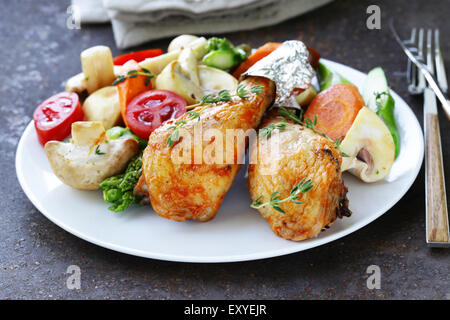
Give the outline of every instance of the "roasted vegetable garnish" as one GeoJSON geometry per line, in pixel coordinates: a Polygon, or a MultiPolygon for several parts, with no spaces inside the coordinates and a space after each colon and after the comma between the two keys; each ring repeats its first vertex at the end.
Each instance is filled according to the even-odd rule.
{"type": "Polygon", "coordinates": [[[207,54],[203,57],[203,61],[206,65],[224,70],[228,70],[233,68],[238,65],[247,58],[247,52],[240,46],[236,47],[228,40],[225,38],[219,38],[213,37],[207,40],[206,50],[207,54]]]}
{"type": "Polygon", "coordinates": [[[132,159],[124,173],[116,176],[111,177],[105,180],[100,184],[99,189],[103,190],[104,202],[113,204],[109,208],[109,210],[116,212],[124,211],[126,209],[133,203],[138,201],[137,197],[133,194],[133,190],[139,179],[142,173],[142,154],[140,154],[132,159]]]}

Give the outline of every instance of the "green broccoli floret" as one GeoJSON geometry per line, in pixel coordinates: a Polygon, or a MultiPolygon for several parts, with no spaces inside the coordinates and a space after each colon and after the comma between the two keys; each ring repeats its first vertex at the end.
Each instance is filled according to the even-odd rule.
{"type": "Polygon", "coordinates": [[[132,159],[128,165],[126,171],[122,174],[108,178],[99,185],[99,189],[103,190],[104,202],[113,204],[108,209],[115,212],[124,211],[133,203],[138,201],[137,197],[133,194],[133,190],[139,179],[142,173],[142,154],[140,154],[132,159]]]}
{"type": "Polygon", "coordinates": [[[206,51],[208,52],[216,50],[229,50],[234,48],[233,44],[227,39],[226,38],[222,38],[212,37],[213,38],[209,38],[206,45],[206,51]]]}

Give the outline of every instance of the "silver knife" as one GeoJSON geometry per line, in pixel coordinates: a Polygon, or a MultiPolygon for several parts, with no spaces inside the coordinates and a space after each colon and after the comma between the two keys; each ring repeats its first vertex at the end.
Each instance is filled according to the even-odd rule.
{"type": "Polygon", "coordinates": [[[450,102],[446,96],[441,90],[435,78],[430,72],[427,67],[421,60],[421,59],[416,56],[411,52],[409,48],[405,46],[396,31],[393,24],[393,20],[390,20],[390,27],[392,34],[393,32],[394,37],[401,47],[409,59],[417,66],[424,76],[428,83],[430,87],[434,92],[440,101],[448,119],[450,120],[450,102]]]}
{"type": "Polygon", "coordinates": [[[428,246],[437,247],[450,247],[449,225],[447,207],[446,193],[441,141],[439,131],[439,123],[438,119],[436,97],[431,88],[427,87],[424,90],[424,126],[426,151],[425,158],[425,165],[426,225],[426,238],[428,246]]]}

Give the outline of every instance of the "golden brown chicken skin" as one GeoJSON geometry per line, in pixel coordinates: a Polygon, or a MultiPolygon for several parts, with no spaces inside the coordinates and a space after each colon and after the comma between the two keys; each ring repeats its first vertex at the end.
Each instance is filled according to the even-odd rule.
{"type": "MultiPolygon", "coordinates": [[[[304,203],[298,204],[288,201],[278,204],[285,213],[277,211],[269,204],[258,209],[260,213],[268,222],[274,233],[286,239],[297,241],[315,237],[323,229],[333,224],[337,217],[348,216],[350,212],[347,207],[348,201],[346,197],[347,190],[342,178],[340,168],[342,159],[332,142],[311,130],[300,125],[288,122],[284,130],[278,128],[269,139],[260,139],[258,144],[253,144],[250,151],[253,158],[260,148],[258,162],[249,165],[249,191],[253,201],[259,198],[262,203],[269,201],[272,194],[278,190],[279,200],[290,196],[290,191],[303,179],[311,179],[313,185],[312,189],[299,195],[298,199],[304,203]],[[269,143],[270,139],[278,139],[279,148],[269,154],[264,154],[264,144],[269,143]],[[265,162],[264,159],[270,159],[270,163],[265,162]]],[[[260,129],[279,122],[282,120],[276,111],[272,111],[263,119],[260,129]]]]}
{"type": "MultiPolygon", "coordinates": [[[[151,205],[158,215],[172,220],[183,221],[187,220],[208,221],[215,216],[240,167],[236,160],[241,158],[245,150],[234,150],[234,163],[228,163],[224,160],[220,163],[211,163],[204,160],[196,163],[194,157],[194,145],[202,144],[203,150],[214,142],[214,138],[206,139],[199,143],[193,141],[181,154],[187,150],[191,156],[189,163],[180,163],[173,158],[175,152],[180,153],[176,145],[186,142],[183,137],[169,147],[167,141],[173,130],[176,121],[188,119],[190,115],[186,114],[175,120],[167,122],[152,133],[149,138],[148,145],[143,154],[143,171],[148,189],[151,205]]],[[[259,77],[250,77],[239,83],[249,89],[256,85],[261,86],[264,91],[260,96],[251,92],[246,99],[235,97],[229,102],[211,105],[200,113],[200,123],[197,119],[188,121],[183,127],[194,138],[194,125],[200,126],[204,133],[207,129],[218,129],[225,138],[227,129],[254,129],[258,126],[267,107],[272,103],[274,94],[274,85],[272,81],[259,77]]],[[[200,106],[193,110],[198,111],[203,107],[200,106]]]]}

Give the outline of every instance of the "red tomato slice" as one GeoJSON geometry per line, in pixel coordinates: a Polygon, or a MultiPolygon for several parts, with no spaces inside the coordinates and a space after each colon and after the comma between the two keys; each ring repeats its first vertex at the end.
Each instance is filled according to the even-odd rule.
{"type": "Polygon", "coordinates": [[[39,142],[43,145],[50,140],[62,140],[68,137],[71,133],[71,124],[74,122],[83,120],[84,114],[80,104],[78,95],[73,92],[63,92],[50,97],[39,105],[34,112],[33,118],[39,142]]]}
{"type": "Polygon", "coordinates": [[[160,55],[164,52],[160,49],[148,49],[150,50],[145,50],[134,52],[129,53],[118,56],[114,58],[114,65],[120,66],[124,64],[128,61],[131,60],[135,60],[136,62],[140,62],[148,58],[155,57],[160,55]]]}
{"type": "Polygon", "coordinates": [[[127,107],[125,116],[129,128],[139,137],[147,140],[150,134],[167,120],[174,119],[179,117],[186,112],[186,106],[187,104],[183,98],[173,92],[164,90],[150,90],[140,94],[131,100],[127,107]]]}

